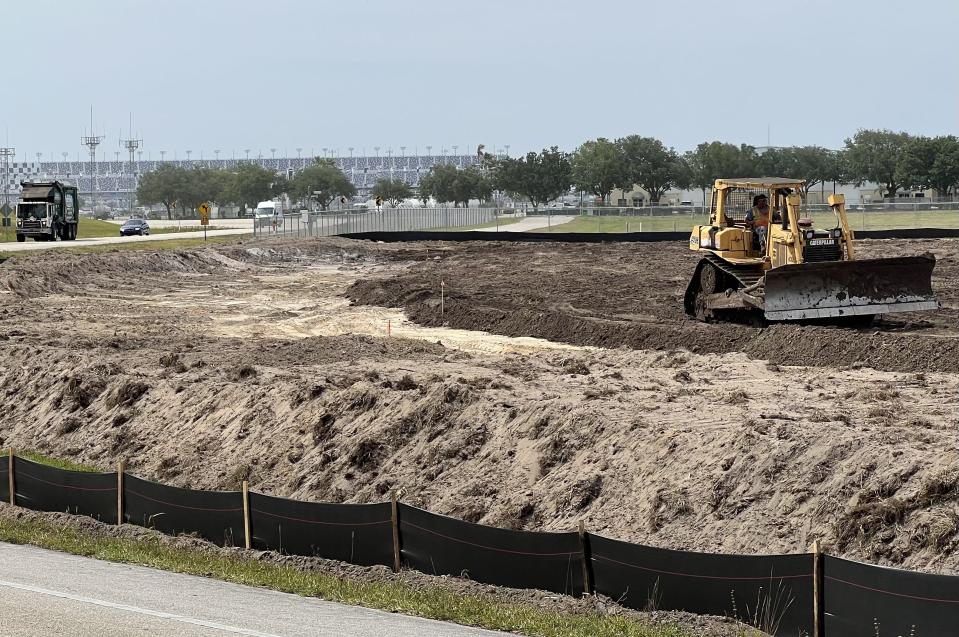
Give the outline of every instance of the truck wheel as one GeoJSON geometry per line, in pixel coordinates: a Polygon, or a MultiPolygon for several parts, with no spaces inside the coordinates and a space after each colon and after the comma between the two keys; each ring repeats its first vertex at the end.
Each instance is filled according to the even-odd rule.
{"type": "Polygon", "coordinates": [[[16,237],[16,241],[19,242],[25,242],[26,237],[22,234],[17,234],[16,237]]]}

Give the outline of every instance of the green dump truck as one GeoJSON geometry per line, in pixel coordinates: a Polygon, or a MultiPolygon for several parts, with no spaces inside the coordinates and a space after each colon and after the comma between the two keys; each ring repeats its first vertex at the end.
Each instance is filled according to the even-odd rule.
{"type": "Polygon", "coordinates": [[[73,240],[77,238],[78,218],[79,212],[77,187],[57,181],[22,181],[21,201],[17,203],[16,216],[16,238],[19,243],[30,237],[37,241],[73,240]]]}

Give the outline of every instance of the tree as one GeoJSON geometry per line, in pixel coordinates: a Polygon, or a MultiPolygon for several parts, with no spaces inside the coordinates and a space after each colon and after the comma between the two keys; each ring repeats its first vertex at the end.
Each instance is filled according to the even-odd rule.
{"type": "Polygon", "coordinates": [[[489,181],[482,172],[475,168],[460,169],[451,165],[439,165],[432,168],[429,174],[420,183],[420,198],[432,196],[439,202],[453,202],[456,206],[462,203],[465,208],[470,199],[488,200],[492,193],[492,187],[489,181]]]}
{"type": "Polygon", "coordinates": [[[868,181],[880,185],[885,197],[895,198],[897,191],[904,187],[901,179],[902,173],[897,174],[899,158],[911,137],[908,133],[885,130],[859,130],[853,137],[845,140],[845,155],[852,179],[859,186],[868,181]]]}
{"type": "Polygon", "coordinates": [[[428,203],[430,198],[435,197],[436,185],[436,180],[434,174],[430,172],[420,178],[417,189],[418,193],[418,198],[423,202],[424,208],[428,203]]]}
{"type": "Polygon", "coordinates": [[[600,198],[606,203],[612,190],[618,187],[628,188],[628,179],[624,158],[617,145],[604,138],[583,143],[574,153],[571,160],[571,174],[573,182],[579,190],[590,192],[600,198]]]}
{"type": "Polygon", "coordinates": [[[244,208],[248,207],[254,207],[261,201],[267,200],[273,195],[272,186],[278,177],[274,172],[252,163],[242,163],[237,168],[228,183],[224,193],[226,200],[239,205],[244,208]]]}
{"type": "Polygon", "coordinates": [[[896,166],[897,178],[905,187],[935,190],[938,196],[943,197],[948,196],[959,187],[959,140],[954,136],[941,136],[936,138],[920,137],[912,138],[906,144],[896,166]]]}
{"type": "Polygon", "coordinates": [[[629,183],[638,185],[649,194],[651,203],[658,204],[663,195],[673,187],[684,188],[688,186],[689,172],[683,161],[672,148],[666,148],[661,141],[651,137],[632,135],[616,141],[625,162],[625,174],[629,183]]]}
{"type": "Polygon", "coordinates": [[[158,169],[141,175],[137,189],[137,200],[144,205],[150,205],[158,203],[165,205],[168,219],[172,219],[172,209],[177,203],[183,193],[187,178],[187,170],[170,164],[163,163],[158,169]]]}
{"type": "Polygon", "coordinates": [[[544,149],[539,153],[529,152],[525,157],[490,160],[490,169],[495,187],[512,195],[526,197],[536,210],[540,204],[544,205],[569,191],[572,181],[572,168],[568,155],[554,146],[549,149],[544,149]]]}
{"type": "Polygon", "coordinates": [[[227,191],[233,176],[225,171],[206,168],[198,168],[185,171],[183,186],[179,200],[181,204],[193,209],[203,202],[213,202],[221,200],[221,196],[227,191]]]}
{"type": "Polygon", "coordinates": [[[757,156],[753,147],[744,144],[738,147],[733,144],[715,141],[699,144],[695,150],[687,153],[685,157],[689,170],[688,183],[702,190],[705,202],[707,188],[711,189],[716,179],[754,176],[757,168],[757,156]]]}
{"type": "Polygon", "coordinates": [[[778,176],[805,180],[802,194],[804,199],[812,188],[827,181],[836,181],[836,155],[833,151],[817,146],[774,148],[767,151],[758,159],[759,171],[768,176],[778,176]]]}
{"type": "Polygon", "coordinates": [[[293,196],[301,200],[308,199],[317,201],[323,210],[327,210],[331,202],[339,196],[351,197],[356,194],[356,188],[349,179],[335,164],[331,159],[316,158],[315,162],[295,175],[290,184],[290,191],[293,196]]]}
{"type": "Polygon", "coordinates": [[[372,195],[380,197],[388,203],[391,207],[396,208],[399,203],[412,196],[413,192],[411,187],[404,180],[390,179],[382,179],[377,181],[372,190],[372,195]]]}

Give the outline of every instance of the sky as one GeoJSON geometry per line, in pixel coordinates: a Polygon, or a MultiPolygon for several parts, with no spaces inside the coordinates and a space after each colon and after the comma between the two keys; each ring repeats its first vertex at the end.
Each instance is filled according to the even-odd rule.
{"type": "Polygon", "coordinates": [[[109,160],[129,133],[131,113],[135,137],[143,139],[144,158],[198,157],[271,155],[322,154],[322,148],[360,155],[442,152],[474,153],[480,143],[490,150],[509,148],[510,155],[555,145],[570,151],[588,138],[651,135],[682,151],[711,140],[758,145],[819,145],[836,149],[859,128],[886,128],[927,135],[959,134],[959,6],[958,0],[806,0],[800,3],[771,0],[576,0],[105,0],[99,1],[1,0],[5,99],[0,100],[0,145],[16,147],[17,161],[84,155],[80,137],[89,133],[92,106],[95,132],[105,136],[100,154],[109,160]]]}

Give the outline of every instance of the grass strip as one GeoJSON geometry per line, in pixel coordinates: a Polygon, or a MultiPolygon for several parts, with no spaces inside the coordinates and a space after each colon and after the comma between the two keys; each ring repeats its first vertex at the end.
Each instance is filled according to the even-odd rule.
{"type": "MultiPolygon", "coordinates": [[[[169,250],[193,248],[216,243],[229,243],[252,239],[252,233],[239,235],[224,235],[209,237],[205,240],[201,238],[147,241],[128,243],[115,243],[90,246],[83,246],[63,248],[57,248],[58,252],[74,254],[99,253],[115,251],[143,250],[169,250]]],[[[41,249],[37,250],[15,251],[0,251],[0,259],[14,258],[18,259],[42,256],[47,250],[41,249]]]]}
{"type": "MultiPolygon", "coordinates": [[[[673,215],[666,214],[657,216],[585,215],[577,215],[567,223],[554,225],[549,229],[541,228],[529,232],[588,233],[658,232],[676,231],[689,232],[693,225],[708,224],[708,215],[684,213],[673,215]]],[[[942,210],[909,212],[864,212],[847,210],[847,218],[853,230],[879,230],[921,228],[959,228],[959,212],[942,210]]],[[[812,219],[816,228],[832,228],[837,226],[836,216],[831,212],[816,211],[802,215],[812,219]]]]}
{"type": "Polygon", "coordinates": [[[236,555],[224,555],[217,552],[168,546],[157,539],[117,538],[46,521],[0,518],[0,541],[30,545],[108,561],[140,565],[170,571],[208,577],[240,584],[267,588],[288,593],[484,628],[547,637],[690,637],[690,633],[678,625],[655,626],[627,617],[585,613],[579,614],[554,612],[526,605],[507,603],[491,597],[461,594],[439,586],[419,588],[396,582],[361,582],[236,555]]]}
{"type": "Polygon", "coordinates": [[[14,449],[15,457],[23,458],[39,464],[70,471],[87,472],[93,473],[103,471],[93,466],[47,456],[35,451],[14,449]]]}

